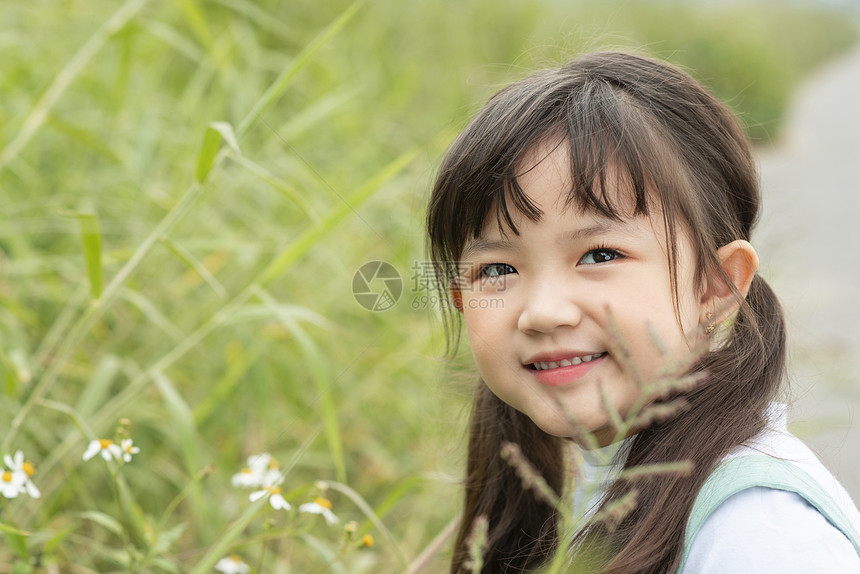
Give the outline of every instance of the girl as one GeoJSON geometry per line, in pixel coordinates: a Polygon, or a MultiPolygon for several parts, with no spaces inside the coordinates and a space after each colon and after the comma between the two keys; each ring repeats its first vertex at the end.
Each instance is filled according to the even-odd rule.
{"type": "Polygon", "coordinates": [[[576,473],[575,506],[589,508],[590,520],[574,535],[570,555],[575,570],[614,573],[860,572],[860,515],[849,496],[812,453],[785,429],[784,407],[773,402],[783,379],[786,349],[784,320],[777,298],[757,271],[758,257],[748,241],[761,206],[755,170],[746,136],[729,110],[686,74],[662,62],[623,53],[595,53],[515,83],[496,94],[446,152],[431,198],[427,222],[430,258],[436,261],[440,292],[454,301],[445,325],[455,334],[462,318],[480,378],[471,415],[464,510],[450,572],[471,571],[469,538],[477,518],[484,517],[488,525],[482,572],[521,572],[546,564],[559,544],[559,506],[548,503],[562,493],[569,462],[563,454],[571,440],[580,445],[585,460],[576,473]],[[509,443],[516,444],[555,494],[539,496],[525,465],[510,465],[499,454],[516,455],[509,443]],[[590,477],[600,488],[589,500],[582,483],[590,477]],[[607,448],[618,450],[612,465],[598,465],[607,448]]]}

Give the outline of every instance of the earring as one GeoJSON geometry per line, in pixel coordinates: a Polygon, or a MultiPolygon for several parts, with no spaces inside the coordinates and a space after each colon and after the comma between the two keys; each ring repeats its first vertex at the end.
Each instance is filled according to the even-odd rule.
{"type": "Polygon", "coordinates": [[[716,322],[713,318],[713,313],[709,312],[706,312],[705,319],[708,323],[705,331],[709,336],[713,332],[716,326],[716,322]]]}

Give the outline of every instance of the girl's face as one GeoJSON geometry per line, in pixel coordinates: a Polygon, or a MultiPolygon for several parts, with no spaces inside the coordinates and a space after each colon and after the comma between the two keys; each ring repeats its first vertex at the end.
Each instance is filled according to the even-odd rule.
{"type": "MultiPolygon", "coordinates": [[[[571,418],[594,434],[601,445],[608,444],[617,433],[601,399],[601,386],[614,406],[624,417],[641,393],[617,352],[610,315],[641,377],[653,380],[659,368],[675,357],[689,353],[705,319],[705,296],[694,280],[695,257],[689,238],[679,230],[677,267],[679,326],[670,278],[667,245],[661,213],[652,207],[650,217],[638,216],[616,221],[591,211],[583,213],[576,206],[564,207],[571,185],[567,146],[538,145],[520,164],[518,183],[543,214],[540,221],[532,222],[517,212],[511,213],[519,233],[502,235],[494,218],[488,218],[480,238],[468,241],[463,250],[462,310],[473,356],[482,379],[499,398],[531,418],[544,432],[561,437],[577,436],[571,418]]],[[[619,189],[606,190],[618,205],[626,205],[619,189]]]]}

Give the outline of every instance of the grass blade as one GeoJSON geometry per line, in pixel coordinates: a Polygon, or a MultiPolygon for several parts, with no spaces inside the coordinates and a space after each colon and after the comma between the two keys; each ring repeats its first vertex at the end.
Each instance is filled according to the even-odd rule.
{"type": "Polygon", "coordinates": [[[288,200],[300,208],[304,214],[315,223],[319,221],[319,215],[306,198],[290,185],[260,165],[242,156],[232,158],[237,163],[268,184],[288,200]]]}
{"type": "Polygon", "coordinates": [[[181,6],[190,26],[201,45],[208,49],[212,43],[212,36],[202,12],[198,6],[196,0],[178,0],[181,6]]]}
{"type": "Polygon", "coordinates": [[[205,188],[195,183],[186,191],[175,205],[141,244],[126,264],[106,287],[100,299],[95,301],[69,330],[66,334],[53,362],[36,384],[27,400],[17,412],[3,441],[2,450],[8,451],[13,443],[24,421],[31,411],[34,405],[44,397],[54,384],[65,365],[72,355],[75,349],[86,336],[92,326],[116,298],[124,285],[140,265],[158,239],[166,234],[190,209],[205,188]]]}
{"type": "Polygon", "coordinates": [[[115,355],[109,354],[100,359],[94,368],[88,384],[80,395],[75,408],[81,417],[85,419],[97,411],[98,407],[109,394],[110,390],[122,367],[122,360],[115,355]]]}
{"type": "Polygon", "coordinates": [[[234,352],[228,352],[227,356],[229,363],[229,367],[227,371],[211,388],[204,398],[195,405],[192,412],[195,424],[199,426],[209,419],[232,393],[239,384],[243,377],[259,358],[262,353],[259,349],[245,350],[240,347],[234,352]]]}
{"type": "Polygon", "coordinates": [[[299,537],[321,557],[325,564],[325,568],[333,574],[349,574],[340,563],[341,557],[339,553],[335,551],[317,538],[308,533],[303,533],[299,537]]]}
{"type": "Polygon", "coordinates": [[[0,367],[5,373],[6,384],[4,389],[2,389],[3,394],[10,396],[14,396],[19,392],[21,381],[17,367],[7,355],[2,346],[0,346],[0,367]]]}
{"type": "Polygon", "coordinates": [[[461,516],[457,515],[447,524],[431,542],[408,567],[406,574],[421,574],[426,571],[434,557],[441,552],[450,539],[454,536],[461,520],[461,516]]]}
{"type": "Polygon", "coordinates": [[[270,309],[298,342],[311,369],[321,405],[322,415],[327,440],[338,480],[346,482],[346,467],[337,409],[332,396],[331,372],[329,367],[330,363],[325,360],[317,345],[290,315],[283,312],[276,300],[263,289],[257,289],[256,294],[270,309]]]}
{"type": "Polygon", "coordinates": [[[129,0],[118,9],[87,41],[57,75],[27,116],[15,137],[0,153],[0,173],[12,160],[17,157],[43,125],[50,111],[71,83],[89,62],[115,33],[122,29],[150,0],[129,0]]]}
{"type": "MultiPolygon", "coordinates": [[[[108,285],[98,305],[91,306],[70,330],[57,354],[56,359],[34,387],[29,397],[16,414],[2,443],[2,448],[8,451],[33,407],[51,388],[75,349],[95,322],[116,297],[120,289],[137,269],[156,241],[165,235],[187,212],[203,191],[203,186],[195,181],[175,205],[137,249],[132,257],[108,285]]],[[[245,118],[237,131],[238,139],[251,127],[265,110],[279,97],[295,75],[309,62],[311,57],[332,37],[337,33],[356,12],[361,3],[355,3],[349,8],[304,49],[264,94],[245,118]]],[[[318,232],[303,236],[306,242],[282,253],[280,258],[268,267],[264,283],[273,279],[313,245],[307,241],[315,239],[328,231],[350,211],[342,207],[335,212],[345,211],[318,232]]],[[[206,335],[219,325],[224,318],[220,316],[205,323],[201,328],[186,339],[187,344],[179,346],[157,363],[171,363],[183,355],[206,335]]],[[[111,33],[119,29],[148,0],[133,0],[123,7],[133,6],[135,10],[128,13],[120,11],[124,18],[113,18],[101,29],[111,33]]],[[[382,174],[392,176],[406,165],[417,153],[412,151],[407,158],[401,155],[401,161],[385,169],[382,174]]],[[[11,148],[17,139],[0,153],[0,172],[8,161],[10,148],[16,155],[24,145],[16,144],[17,148],[11,148]]],[[[376,184],[372,182],[359,190],[355,199],[367,199],[383,182],[376,184]]],[[[228,315],[246,299],[249,293],[242,293],[225,307],[228,315]]],[[[214,165],[204,171],[208,174],[214,165]]],[[[56,100],[48,100],[51,106],[56,100]]]]}
{"type": "Polygon", "coordinates": [[[170,380],[161,372],[150,372],[151,377],[159,391],[172,421],[172,425],[177,431],[177,437],[184,455],[186,466],[191,476],[198,470],[197,451],[194,422],[191,410],[186,402],[170,380]]]}
{"type": "Polygon", "coordinates": [[[72,123],[52,114],[46,120],[49,126],[79,143],[88,147],[109,161],[118,165],[122,164],[122,160],[112,148],[100,139],[96,137],[88,130],[73,124],[72,123]]]}
{"type": "Polygon", "coordinates": [[[233,10],[244,17],[258,27],[287,40],[292,40],[294,35],[287,26],[249,0],[213,0],[217,3],[233,10]]]}
{"type": "Polygon", "coordinates": [[[223,140],[237,155],[241,154],[236,136],[232,127],[229,123],[223,122],[212,122],[207,126],[198,158],[195,173],[195,182],[204,183],[215,164],[216,156],[221,146],[223,140]]]}
{"type": "Polygon", "coordinates": [[[228,297],[228,293],[218,280],[212,274],[209,270],[188,251],[183,247],[168,237],[162,237],[162,241],[168,248],[173,253],[184,262],[200,276],[213,290],[220,298],[225,299],[228,297]]]}
{"type": "Polygon", "coordinates": [[[203,52],[191,41],[171,27],[163,22],[149,20],[141,23],[141,28],[149,34],[163,42],[177,52],[202,68],[208,67],[207,55],[203,52]]]}
{"type": "Polygon", "coordinates": [[[413,149],[404,153],[389,164],[369,181],[347,197],[327,214],[319,224],[311,228],[289,244],[263,271],[258,280],[260,285],[265,286],[279,276],[317,243],[349,214],[354,213],[355,208],[368,199],[386,183],[406,167],[417,155],[417,150],[413,149]]]}
{"type": "MultiPolygon", "coordinates": [[[[189,476],[195,476],[198,472],[200,467],[198,454],[197,433],[191,409],[175,387],[172,381],[161,372],[153,371],[149,373],[160,393],[170,417],[173,427],[176,431],[177,438],[189,476]]],[[[213,524],[210,508],[204,503],[199,481],[192,481],[192,486],[189,493],[194,509],[193,515],[199,532],[202,525],[213,524]]]]}
{"type": "Polygon", "coordinates": [[[92,298],[96,300],[101,297],[103,281],[102,268],[102,244],[100,228],[98,218],[93,214],[78,212],[63,212],[64,215],[76,217],[80,229],[92,298]]]}
{"type": "Polygon", "coordinates": [[[10,525],[0,522],[0,532],[6,534],[10,534],[20,536],[30,536],[29,532],[22,530],[10,525]]]}
{"type": "Polygon", "coordinates": [[[140,550],[147,551],[151,545],[152,541],[149,534],[152,530],[150,525],[146,519],[142,508],[135,498],[131,489],[121,473],[117,473],[115,477],[117,492],[119,503],[125,518],[125,530],[140,550]]]}
{"type": "Polygon", "coordinates": [[[184,337],[184,333],[175,325],[162,313],[158,309],[155,304],[141,293],[125,287],[120,293],[120,297],[135,306],[146,318],[152,324],[160,328],[175,342],[181,341],[184,337]]]}
{"type": "MultiPolygon", "coordinates": [[[[318,224],[289,245],[270,265],[265,268],[251,284],[222,307],[220,311],[214,315],[172,350],[154,363],[151,369],[163,372],[182,357],[222,324],[232,318],[248,299],[264,284],[273,280],[298,260],[353,210],[349,205],[356,206],[367,199],[385,183],[407,166],[418,153],[413,149],[397,158],[347,198],[350,203],[341,203],[335,208],[318,224]]],[[[145,390],[147,378],[144,374],[133,380],[99,412],[98,422],[92,423],[97,426],[115,418],[122,409],[145,390]]]]}
{"type": "Polygon", "coordinates": [[[355,2],[316,37],[297,55],[293,61],[279,76],[240,123],[236,133],[242,138],[257,121],[282,95],[293,79],[310,61],[315,54],[344,27],[347,22],[353,17],[363,2],[355,2]]]}

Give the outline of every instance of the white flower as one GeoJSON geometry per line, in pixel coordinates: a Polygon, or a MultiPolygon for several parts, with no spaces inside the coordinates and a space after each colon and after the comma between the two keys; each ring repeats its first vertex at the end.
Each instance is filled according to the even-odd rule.
{"type": "Polygon", "coordinates": [[[265,489],[253,492],[249,496],[249,500],[252,502],[258,500],[264,496],[269,496],[269,501],[272,507],[277,510],[289,510],[292,506],[283,498],[281,488],[276,486],[267,486],[265,489]]]}
{"type": "Polygon", "coordinates": [[[247,467],[232,476],[231,482],[234,487],[247,488],[260,486],[258,477],[253,472],[251,468],[247,467]]]}
{"type": "Polygon", "coordinates": [[[253,455],[247,458],[248,466],[254,475],[258,477],[258,486],[265,487],[277,485],[284,481],[277,460],[268,453],[265,452],[258,455],[253,455]]]}
{"type": "Polygon", "coordinates": [[[10,470],[4,470],[0,475],[0,494],[8,499],[16,498],[17,496],[25,491],[25,476],[18,472],[14,472],[10,470]]]}
{"type": "Polygon", "coordinates": [[[215,566],[215,569],[225,574],[249,574],[251,570],[249,565],[243,562],[239,556],[235,555],[232,555],[221,559],[215,566]]]}
{"type": "Polygon", "coordinates": [[[99,439],[91,441],[83,455],[83,460],[87,461],[100,453],[104,460],[109,461],[113,458],[115,460],[120,460],[123,455],[123,450],[110,439],[99,439]]]}
{"type": "Polygon", "coordinates": [[[332,525],[337,523],[339,519],[331,510],[332,506],[331,502],[325,498],[319,497],[310,503],[303,504],[298,508],[299,512],[314,514],[319,514],[323,516],[328,524],[332,525]]]}
{"type": "Polygon", "coordinates": [[[252,455],[247,458],[247,464],[248,466],[254,474],[263,474],[270,466],[274,459],[267,451],[256,455],[252,455]]]}
{"type": "Polygon", "coordinates": [[[133,446],[133,440],[129,438],[121,440],[121,447],[123,460],[127,463],[132,462],[132,456],[140,452],[139,447],[133,446]]]}
{"type": "Polygon", "coordinates": [[[38,498],[42,495],[39,490],[32,481],[31,478],[35,473],[35,468],[33,464],[25,460],[22,451],[18,450],[13,457],[8,454],[4,455],[4,461],[11,471],[19,475],[23,480],[24,487],[28,495],[34,498],[38,498]]]}
{"type": "Polygon", "coordinates": [[[247,460],[248,466],[232,477],[231,482],[234,487],[254,488],[259,487],[263,488],[280,484],[283,480],[277,461],[268,453],[265,452],[257,455],[251,455],[247,460]]]}

